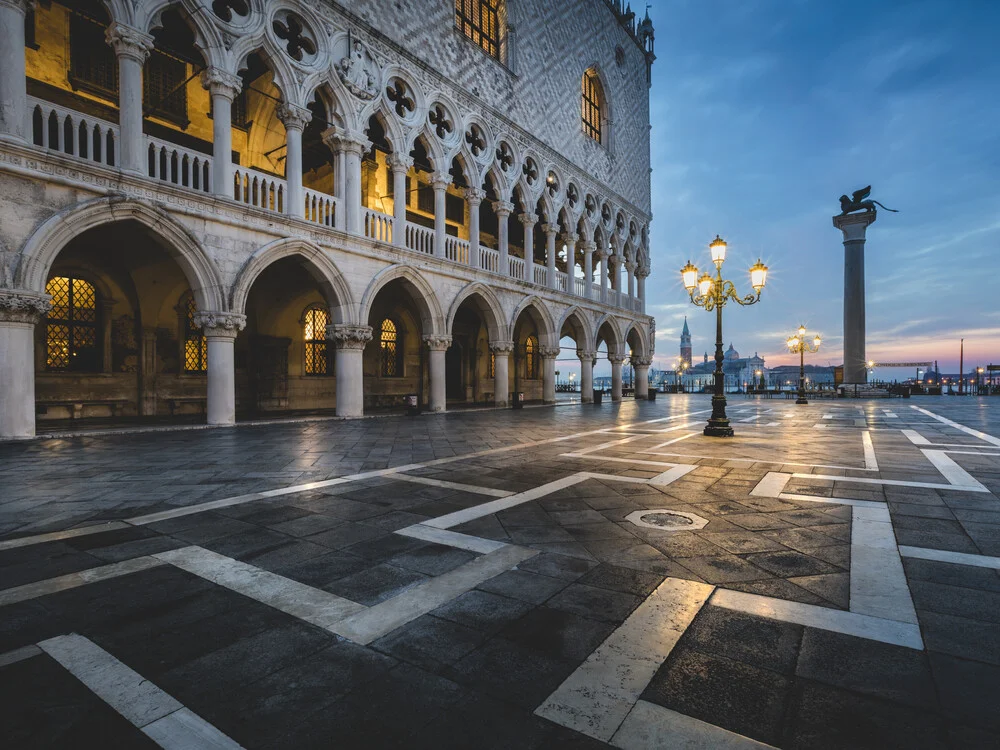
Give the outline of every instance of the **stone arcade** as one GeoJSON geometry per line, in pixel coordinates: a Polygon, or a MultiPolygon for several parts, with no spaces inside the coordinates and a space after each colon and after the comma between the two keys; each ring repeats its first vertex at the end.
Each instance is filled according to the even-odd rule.
{"type": "Polygon", "coordinates": [[[371,0],[351,4],[352,14],[316,0],[213,2],[206,0],[89,0],[44,3],[0,0],[0,437],[31,437],[38,419],[202,413],[210,424],[232,424],[237,414],[334,408],[339,416],[359,416],[364,409],[399,405],[409,392],[437,412],[450,402],[505,405],[514,389],[535,400],[553,401],[560,338],[574,338],[587,401],[597,349],[605,347],[615,375],[613,399],[621,399],[621,363],[630,357],[642,399],[653,346],[653,320],[644,314],[644,282],[650,271],[648,228],[650,219],[648,73],[654,57],[652,25],[603,0],[588,0],[572,15],[543,2],[409,2],[388,6],[371,0]]]}

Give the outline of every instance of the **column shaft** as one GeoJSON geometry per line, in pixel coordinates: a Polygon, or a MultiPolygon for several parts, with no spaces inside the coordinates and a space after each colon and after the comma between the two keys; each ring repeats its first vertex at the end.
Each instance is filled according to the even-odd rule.
{"type": "Polygon", "coordinates": [[[0,84],[0,137],[6,136],[21,140],[28,140],[24,25],[25,11],[23,2],[0,2],[0,84]]]}
{"type": "Polygon", "coordinates": [[[336,415],[343,417],[359,417],[363,415],[363,349],[338,347],[335,354],[336,392],[336,415]]]}
{"type": "Polygon", "coordinates": [[[469,265],[474,268],[480,268],[480,208],[483,195],[481,190],[474,188],[468,188],[465,193],[469,217],[469,265]]]}
{"type": "Polygon", "coordinates": [[[558,283],[556,275],[556,236],[558,232],[558,225],[552,224],[548,224],[543,226],[546,236],[546,254],[547,276],[548,285],[553,289],[558,288],[558,283]]]}
{"type": "Polygon", "coordinates": [[[509,365],[510,349],[494,349],[494,402],[496,407],[501,408],[506,408],[509,404],[509,365]]]}
{"type": "Polygon", "coordinates": [[[844,242],[845,257],[844,274],[844,383],[866,383],[866,349],[865,345],[866,327],[865,274],[865,260],[864,255],[865,239],[844,242]]]}
{"type": "Polygon", "coordinates": [[[153,38],[135,29],[116,22],[109,27],[106,33],[106,39],[115,49],[119,71],[119,96],[120,166],[123,171],[144,175],[147,170],[143,142],[143,65],[153,45],[153,38]]]}
{"type": "Polygon", "coordinates": [[[578,351],[581,365],[581,377],[580,381],[581,389],[581,400],[584,404],[593,402],[593,363],[594,353],[587,351],[578,351]]]}
{"type": "Polygon", "coordinates": [[[620,402],[622,399],[622,364],[623,360],[619,358],[610,359],[612,366],[612,389],[611,398],[613,402],[620,402]]]}
{"type": "Polygon", "coordinates": [[[0,438],[31,438],[35,433],[34,323],[0,320],[0,438]]]}
{"type": "Polygon", "coordinates": [[[212,190],[215,195],[233,197],[232,164],[231,99],[219,92],[214,92],[211,96],[213,113],[213,153],[212,176],[212,190]]]}
{"type": "Polygon", "coordinates": [[[405,247],[406,241],[406,211],[407,207],[406,184],[406,177],[410,164],[408,159],[404,159],[393,153],[391,164],[393,180],[393,208],[394,212],[393,233],[393,244],[398,247],[405,247]]]}
{"type": "Polygon", "coordinates": [[[556,399],[556,376],[555,374],[556,362],[559,350],[556,346],[552,348],[545,348],[540,351],[543,358],[543,402],[549,404],[555,403],[556,399]]]}
{"type": "Polygon", "coordinates": [[[452,179],[447,175],[435,174],[432,179],[432,185],[434,193],[434,226],[435,230],[434,243],[434,256],[441,258],[446,258],[446,190],[452,179]]]}
{"type": "Polygon", "coordinates": [[[207,330],[207,422],[211,425],[235,425],[235,335],[228,332],[221,335],[216,335],[207,330]]]}
{"type": "Polygon", "coordinates": [[[347,149],[344,153],[344,192],[343,205],[345,217],[345,228],[348,233],[362,234],[364,229],[361,218],[362,196],[361,159],[362,155],[360,149],[347,149]]]}

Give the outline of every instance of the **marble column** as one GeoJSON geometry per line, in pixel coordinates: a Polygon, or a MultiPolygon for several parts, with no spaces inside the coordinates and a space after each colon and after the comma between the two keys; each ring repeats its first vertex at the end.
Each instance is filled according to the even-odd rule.
{"type": "Polygon", "coordinates": [[[473,268],[480,268],[480,206],[485,195],[484,191],[478,188],[468,188],[464,191],[469,217],[469,265],[473,268]]]}
{"type": "Polygon", "coordinates": [[[537,215],[529,212],[524,212],[518,217],[524,228],[524,241],[523,245],[524,261],[524,280],[529,283],[533,283],[534,279],[534,241],[533,234],[534,226],[538,219],[537,215]]]}
{"type": "Polygon", "coordinates": [[[203,71],[201,77],[202,85],[209,91],[212,104],[213,133],[212,191],[216,196],[233,198],[234,193],[232,162],[232,133],[231,116],[232,104],[242,87],[242,78],[217,67],[210,67],[203,71]]]}
{"type": "Polygon", "coordinates": [[[608,260],[610,256],[607,248],[598,250],[598,261],[600,265],[600,283],[601,285],[600,300],[603,304],[608,302],[608,260]]]}
{"type": "Polygon", "coordinates": [[[332,340],[335,346],[336,416],[347,417],[359,417],[363,415],[364,395],[363,362],[363,353],[366,346],[373,338],[373,331],[371,327],[346,324],[333,324],[327,326],[326,335],[328,341],[332,340]]]}
{"type": "Polygon", "coordinates": [[[312,118],[312,113],[307,108],[287,103],[281,103],[276,114],[286,129],[286,146],[285,175],[287,190],[285,205],[285,215],[304,218],[304,194],[302,182],[302,136],[304,128],[312,118]]]}
{"type": "Polygon", "coordinates": [[[51,308],[49,296],[24,290],[0,289],[0,439],[17,439],[30,438],[35,435],[35,363],[34,340],[35,328],[51,308]]]}
{"type": "Polygon", "coordinates": [[[195,326],[202,329],[207,342],[207,422],[211,425],[235,425],[235,340],[239,332],[245,328],[246,316],[229,312],[207,311],[195,313],[193,322],[195,326]]]}
{"type": "Polygon", "coordinates": [[[0,0],[0,83],[0,137],[22,141],[29,140],[30,132],[28,128],[24,26],[27,2],[23,0],[0,0]]]}
{"type": "Polygon", "coordinates": [[[636,263],[629,261],[624,264],[627,274],[627,290],[628,304],[627,306],[629,310],[634,310],[635,287],[634,280],[635,279],[634,275],[636,267],[636,263]]]}
{"type": "Polygon", "coordinates": [[[593,351],[578,349],[577,354],[580,360],[581,366],[581,377],[580,381],[581,391],[581,400],[584,404],[593,402],[593,371],[594,359],[597,354],[593,351]]]}
{"type": "Polygon", "coordinates": [[[866,311],[864,253],[867,227],[875,221],[876,213],[872,211],[832,217],[834,226],[843,232],[844,258],[844,301],[843,305],[844,369],[843,384],[863,384],[867,382],[866,356],[866,311]]]}
{"type": "Polygon", "coordinates": [[[622,399],[622,365],[624,358],[618,355],[608,356],[612,366],[612,385],[611,400],[614,402],[620,402],[622,399]]]}
{"type": "Polygon", "coordinates": [[[644,267],[639,267],[636,272],[637,286],[637,296],[639,303],[639,310],[641,313],[645,313],[646,309],[645,281],[650,272],[648,268],[644,267]]]}
{"type": "Polygon", "coordinates": [[[574,232],[568,232],[563,235],[563,240],[566,247],[566,287],[565,292],[569,294],[575,294],[575,253],[576,243],[579,238],[578,234],[574,232]]]}
{"type": "Polygon", "coordinates": [[[407,222],[406,213],[407,207],[406,180],[407,174],[413,163],[413,158],[393,151],[389,158],[389,164],[392,172],[393,186],[393,209],[394,213],[393,228],[393,244],[397,247],[406,247],[406,226],[407,222]]]}
{"type": "Polygon", "coordinates": [[[582,243],[583,257],[584,295],[586,299],[593,299],[593,290],[592,286],[593,278],[593,256],[596,245],[593,241],[585,241],[582,243]]]}
{"type": "Polygon", "coordinates": [[[446,408],[446,352],[452,343],[452,337],[446,335],[429,334],[422,337],[429,350],[429,371],[430,387],[429,410],[433,412],[444,412],[446,408]]]}
{"type": "Polygon", "coordinates": [[[547,278],[548,286],[553,289],[557,289],[558,285],[556,274],[556,240],[559,230],[558,224],[546,224],[541,227],[546,235],[546,252],[547,278]]]}
{"type": "Polygon", "coordinates": [[[608,260],[610,265],[614,269],[613,286],[613,292],[611,303],[617,306],[621,307],[621,289],[622,257],[616,254],[610,256],[608,260]]]}
{"type": "Polygon", "coordinates": [[[648,379],[648,374],[649,368],[652,362],[652,358],[644,358],[633,356],[631,361],[635,374],[635,400],[647,400],[649,388],[648,379]]]}
{"type": "Polygon", "coordinates": [[[119,165],[122,171],[145,175],[148,169],[144,145],[143,128],[143,65],[154,45],[154,37],[115,21],[106,31],[106,39],[115,51],[119,70],[119,165]]]}
{"type": "Polygon", "coordinates": [[[556,364],[560,351],[559,346],[548,347],[542,345],[539,349],[539,353],[542,358],[543,366],[543,402],[547,404],[553,404],[556,400],[556,377],[555,372],[556,364]]]}
{"type": "Polygon", "coordinates": [[[438,172],[433,175],[431,181],[434,194],[434,256],[441,258],[446,258],[446,194],[447,188],[452,182],[451,176],[445,173],[438,172]]]}
{"type": "Polygon", "coordinates": [[[509,232],[508,219],[514,208],[513,204],[509,202],[500,200],[493,203],[494,210],[497,217],[498,227],[498,271],[501,275],[510,277],[509,249],[508,245],[509,241],[509,232]]]}
{"type": "Polygon", "coordinates": [[[509,359],[514,347],[513,342],[509,341],[490,342],[490,350],[494,357],[494,403],[497,408],[506,408],[509,404],[509,359]]]}
{"type": "Polygon", "coordinates": [[[363,135],[335,127],[323,132],[323,141],[343,163],[343,167],[340,171],[342,184],[342,194],[338,196],[338,216],[343,215],[343,220],[338,220],[338,226],[353,234],[364,234],[364,228],[361,216],[362,191],[361,163],[363,154],[371,147],[371,143],[363,135]]]}

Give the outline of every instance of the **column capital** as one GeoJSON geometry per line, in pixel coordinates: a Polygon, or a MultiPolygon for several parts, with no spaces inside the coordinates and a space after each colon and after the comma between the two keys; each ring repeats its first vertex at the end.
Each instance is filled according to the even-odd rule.
{"type": "Polygon", "coordinates": [[[452,184],[453,179],[452,176],[446,173],[436,172],[431,175],[431,184],[434,190],[445,190],[448,186],[452,184]]]}
{"type": "Polygon", "coordinates": [[[559,233],[560,229],[558,224],[547,223],[542,225],[542,230],[546,235],[554,238],[559,233]]]}
{"type": "Polygon", "coordinates": [[[414,162],[412,157],[398,152],[392,152],[388,158],[388,164],[393,172],[401,171],[406,172],[412,167],[414,162]]]}
{"type": "Polygon", "coordinates": [[[624,362],[625,358],[622,356],[616,354],[608,355],[608,359],[613,366],[620,366],[624,362]]]}
{"type": "Polygon", "coordinates": [[[866,212],[834,216],[832,220],[834,226],[842,231],[844,238],[844,242],[855,241],[864,241],[867,227],[871,225],[876,219],[877,215],[875,211],[864,211],[866,212]]]}
{"type": "Polygon", "coordinates": [[[373,337],[373,329],[369,326],[362,326],[347,324],[331,324],[326,327],[326,339],[334,341],[337,348],[344,349],[363,350],[373,337]]]}
{"type": "Polygon", "coordinates": [[[337,127],[331,127],[322,133],[323,142],[334,152],[341,151],[361,156],[371,148],[372,144],[363,134],[337,127]]]}
{"type": "Polygon", "coordinates": [[[635,272],[636,277],[642,279],[647,278],[651,272],[650,268],[646,265],[639,265],[635,272]]]}
{"type": "Polygon", "coordinates": [[[29,6],[33,5],[33,0],[0,0],[0,7],[6,8],[24,13],[28,10],[29,6]]]}
{"type": "Polygon", "coordinates": [[[287,130],[303,130],[312,118],[312,112],[307,108],[292,104],[283,102],[278,105],[276,114],[287,130]]]}
{"type": "Polygon", "coordinates": [[[489,344],[490,351],[496,355],[508,356],[513,352],[514,344],[512,341],[491,341],[489,344]]]}
{"type": "Polygon", "coordinates": [[[193,317],[193,323],[195,327],[202,329],[206,337],[223,338],[230,338],[235,339],[239,332],[245,329],[247,316],[235,313],[218,311],[197,311],[193,317]]]}
{"type": "Polygon", "coordinates": [[[631,363],[633,367],[649,367],[652,363],[652,357],[640,357],[633,355],[631,358],[631,363]]]}
{"type": "Polygon", "coordinates": [[[452,336],[448,335],[432,334],[423,335],[423,341],[431,351],[446,351],[452,344],[452,336]]]}
{"type": "Polygon", "coordinates": [[[637,267],[635,263],[631,261],[625,261],[624,265],[627,271],[631,273],[635,271],[636,267],[637,267]]]}
{"type": "Polygon", "coordinates": [[[211,96],[222,96],[232,102],[242,89],[242,79],[238,76],[218,67],[205,68],[201,75],[202,86],[209,91],[211,96]]]}
{"type": "Polygon", "coordinates": [[[597,351],[591,350],[577,349],[576,353],[578,358],[582,361],[593,361],[597,355],[597,351]]]}
{"type": "Polygon", "coordinates": [[[36,324],[51,310],[51,303],[49,295],[41,294],[27,290],[0,289],[0,323],[13,323],[36,324]]]}
{"type": "Polygon", "coordinates": [[[609,264],[613,266],[617,266],[623,263],[624,261],[623,257],[613,253],[611,253],[606,256],[609,264]]]}
{"type": "Polygon", "coordinates": [[[518,220],[526,227],[530,225],[533,226],[538,220],[538,216],[535,214],[526,212],[518,215],[518,220]]]}
{"type": "Polygon", "coordinates": [[[575,245],[579,238],[578,234],[574,232],[568,232],[563,234],[563,241],[568,245],[575,245]]]}
{"type": "Polygon", "coordinates": [[[584,240],[580,245],[580,247],[584,253],[593,253],[596,249],[596,243],[590,240],[584,240]]]}
{"type": "Polygon", "coordinates": [[[498,217],[508,217],[513,211],[514,205],[507,201],[500,200],[493,202],[493,208],[498,217]]]}
{"type": "Polygon", "coordinates": [[[559,356],[561,349],[557,346],[540,346],[538,350],[541,357],[546,358],[556,358],[559,356]]]}
{"type": "Polygon", "coordinates": [[[139,30],[116,21],[107,28],[105,35],[106,40],[113,48],[117,56],[131,59],[143,65],[154,46],[154,38],[150,35],[144,33],[139,30]]]}
{"type": "Polygon", "coordinates": [[[485,191],[480,188],[472,187],[464,189],[464,196],[466,201],[471,205],[479,206],[485,197],[485,191]]]}

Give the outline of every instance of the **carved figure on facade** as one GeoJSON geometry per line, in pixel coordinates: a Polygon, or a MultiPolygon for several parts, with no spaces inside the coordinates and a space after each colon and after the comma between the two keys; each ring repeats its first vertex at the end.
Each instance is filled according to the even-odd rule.
{"type": "Polygon", "coordinates": [[[378,67],[364,43],[360,40],[347,37],[347,53],[340,58],[335,67],[339,77],[345,86],[352,94],[361,99],[370,100],[376,97],[378,93],[378,67]]]}

